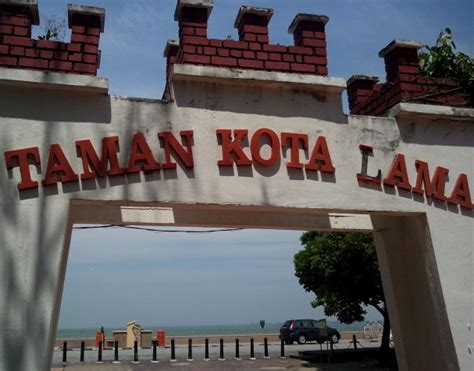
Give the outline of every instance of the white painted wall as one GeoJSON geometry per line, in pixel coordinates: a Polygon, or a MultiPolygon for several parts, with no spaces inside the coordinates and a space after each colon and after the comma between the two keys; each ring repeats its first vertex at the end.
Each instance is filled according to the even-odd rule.
{"type": "MultiPolygon", "coordinates": [[[[369,213],[373,225],[401,369],[472,369],[474,332],[467,325],[473,322],[473,267],[474,213],[470,210],[453,207],[388,188],[382,191],[359,186],[356,175],[361,165],[359,143],[375,146],[369,167],[373,174],[378,167],[386,174],[396,152],[405,154],[411,183],[415,181],[415,159],[427,161],[432,172],[437,165],[450,168],[450,176],[446,188],[449,194],[459,173],[466,173],[472,188],[474,184],[474,119],[471,111],[462,120],[456,114],[444,116],[432,112],[422,118],[414,112],[397,119],[343,115],[340,98],[341,80],[320,78],[313,81],[284,74],[267,75],[259,80],[259,73],[184,67],[173,78],[174,101],[169,102],[113,97],[103,94],[103,84],[98,88],[79,89],[76,81],[70,89],[60,84],[38,83],[37,72],[0,85],[0,152],[32,146],[40,147],[42,169],[29,166],[35,179],[38,170],[45,174],[49,144],[59,143],[75,170],[80,173],[82,164],[77,156],[74,141],[91,138],[98,152],[103,136],[120,136],[120,154],[125,167],[132,134],[142,131],[160,163],[164,155],[156,136],[159,131],[194,130],[194,170],[163,170],[157,173],[98,179],[19,192],[15,185],[20,179],[18,167],[8,172],[2,159],[0,163],[0,270],[0,316],[2,323],[0,346],[0,371],[48,369],[56,327],[72,223],[110,221],[154,223],[197,225],[223,225],[307,229],[331,229],[328,212],[369,213]],[[285,131],[309,134],[311,144],[320,134],[326,137],[336,171],[335,175],[288,171],[285,164],[289,151],[285,151],[280,164],[269,168],[219,169],[217,162],[221,156],[215,130],[245,128],[251,133],[262,127],[272,128],[278,134],[285,131]],[[157,205],[175,207],[174,212],[152,219],[122,209],[121,205],[150,208],[157,205]],[[429,330],[429,342],[424,333],[415,333],[414,329],[429,330]]],[[[360,220],[341,228],[360,228],[360,220]]]]}

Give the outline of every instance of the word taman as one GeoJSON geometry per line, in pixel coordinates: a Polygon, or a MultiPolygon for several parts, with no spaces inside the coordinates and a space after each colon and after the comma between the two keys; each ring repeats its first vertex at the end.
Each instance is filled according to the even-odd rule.
{"type": "MultiPolygon", "coordinates": [[[[93,179],[97,177],[111,176],[174,169],[178,166],[172,159],[179,160],[183,166],[190,169],[194,168],[193,145],[193,130],[179,131],[181,143],[171,131],[164,131],[157,134],[164,151],[164,162],[160,163],[156,160],[150,147],[143,133],[134,133],[131,143],[127,167],[120,163],[118,154],[119,142],[118,136],[111,136],[102,138],[102,145],[100,156],[89,139],[77,140],[75,144],[78,155],[82,161],[82,168],[80,173],[75,172],[59,144],[51,144],[45,175],[41,182],[42,186],[55,185],[59,182],[65,183],[93,179]]],[[[286,168],[301,169],[334,174],[335,170],[325,136],[318,136],[311,148],[307,134],[283,132],[279,135],[267,127],[256,130],[250,137],[247,129],[217,129],[216,134],[221,150],[221,158],[216,162],[219,167],[238,166],[271,166],[281,159],[283,149],[289,149],[289,157],[286,163],[286,168]],[[301,150],[305,151],[310,149],[309,159],[303,162],[300,156],[301,150]],[[270,150],[262,154],[263,145],[268,146],[270,150]],[[250,157],[245,150],[247,142],[250,148],[250,157]]],[[[423,194],[434,199],[473,209],[467,175],[463,173],[459,175],[449,196],[444,192],[449,169],[437,166],[431,177],[428,163],[419,160],[415,160],[416,176],[414,186],[410,182],[404,154],[396,154],[385,178],[379,169],[376,176],[368,176],[367,171],[368,156],[373,152],[372,146],[360,145],[362,157],[362,169],[356,176],[359,181],[394,187],[417,194],[423,194]]],[[[19,191],[38,188],[39,182],[33,179],[30,169],[30,164],[41,166],[41,160],[38,146],[7,151],[4,153],[6,168],[11,169],[19,166],[21,181],[17,184],[19,191]]]]}

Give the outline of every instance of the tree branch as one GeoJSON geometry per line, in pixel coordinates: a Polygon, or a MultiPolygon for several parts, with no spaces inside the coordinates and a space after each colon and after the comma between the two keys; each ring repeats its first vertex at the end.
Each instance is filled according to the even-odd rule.
{"type": "Polygon", "coordinates": [[[380,307],[377,303],[370,303],[369,305],[373,306],[376,310],[380,312],[380,313],[385,319],[386,314],[384,309],[380,307]]]}

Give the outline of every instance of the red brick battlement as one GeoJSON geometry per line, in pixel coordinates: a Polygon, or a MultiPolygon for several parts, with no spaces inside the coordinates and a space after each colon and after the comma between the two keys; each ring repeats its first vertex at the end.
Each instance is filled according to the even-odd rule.
{"type": "Polygon", "coordinates": [[[312,74],[328,76],[325,29],[325,25],[328,21],[328,17],[324,16],[305,14],[298,14],[289,27],[289,33],[293,34],[295,42],[292,46],[269,44],[268,24],[273,14],[273,9],[242,6],[238,13],[234,27],[238,29],[239,40],[211,39],[207,37],[208,19],[213,7],[212,0],[179,0],[175,12],[175,19],[179,25],[179,42],[168,42],[165,52],[168,64],[168,74],[173,63],[245,69],[312,74]]]}
{"type": "Polygon", "coordinates": [[[385,114],[390,108],[401,102],[405,102],[466,107],[472,106],[469,94],[465,93],[458,80],[449,78],[441,78],[422,76],[420,71],[418,51],[423,45],[412,41],[400,40],[395,40],[380,51],[379,56],[385,59],[386,83],[378,84],[378,78],[361,75],[354,75],[348,80],[347,89],[349,100],[349,106],[351,114],[372,115],[377,116],[385,114]]]}
{"type": "Polygon", "coordinates": [[[35,40],[31,38],[31,31],[32,25],[39,25],[38,9],[37,0],[16,0],[0,1],[0,67],[32,69],[81,74],[96,75],[100,64],[100,52],[98,48],[100,36],[104,29],[105,9],[75,5],[68,5],[68,11],[69,27],[72,31],[70,43],[46,40],[35,40]]]}

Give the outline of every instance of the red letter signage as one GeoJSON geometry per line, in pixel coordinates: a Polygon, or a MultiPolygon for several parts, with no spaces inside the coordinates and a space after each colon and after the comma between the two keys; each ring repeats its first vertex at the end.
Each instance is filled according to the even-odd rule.
{"type": "Polygon", "coordinates": [[[225,129],[217,129],[216,133],[220,140],[222,148],[222,160],[217,161],[219,166],[232,166],[234,161],[237,166],[249,166],[253,163],[247,156],[244,152],[241,146],[241,142],[247,138],[248,130],[240,129],[234,130],[234,138],[232,141],[232,131],[225,129]]]}
{"type": "Polygon", "coordinates": [[[83,164],[83,172],[81,175],[81,179],[91,179],[97,176],[103,177],[103,176],[107,175],[111,176],[123,174],[124,170],[119,166],[117,151],[118,137],[116,136],[102,138],[102,150],[101,159],[99,160],[98,156],[90,140],[84,140],[76,141],[76,145],[79,149],[83,164]],[[111,164],[109,169],[107,172],[107,164],[111,164]]]}
{"type": "Polygon", "coordinates": [[[473,205],[471,199],[469,186],[468,181],[466,174],[461,173],[458,177],[456,181],[455,185],[450,197],[449,196],[448,202],[454,204],[458,204],[463,207],[470,209],[473,209],[473,205]]]}
{"type": "Polygon", "coordinates": [[[160,165],[155,160],[152,153],[150,148],[143,134],[144,133],[136,133],[133,138],[130,152],[129,163],[127,169],[127,173],[135,173],[140,172],[141,168],[145,171],[151,171],[160,169],[160,165]],[[143,162],[146,164],[139,166],[136,162],[143,162]]]}
{"type": "Polygon", "coordinates": [[[356,174],[358,181],[370,182],[374,183],[378,185],[381,183],[381,170],[379,169],[376,176],[368,176],[368,158],[371,154],[373,157],[373,147],[368,145],[360,144],[359,147],[362,155],[362,159],[361,172],[356,174]]]}
{"type": "Polygon", "coordinates": [[[78,180],[78,176],[73,171],[59,144],[53,144],[50,146],[50,150],[47,168],[45,177],[42,182],[43,186],[53,185],[60,181],[64,183],[70,182],[78,180]]]}
{"type": "Polygon", "coordinates": [[[436,199],[446,201],[445,190],[445,186],[446,178],[448,174],[449,170],[445,168],[441,167],[437,167],[433,176],[432,180],[430,180],[429,168],[427,163],[416,159],[415,164],[417,168],[417,172],[416,185],[412,188],[412,192],[420,194],[423,194],[423,184],[424,186],[424,192],[426,196],[432,197],[436,199]]]}
{"type": "Polygon", "coordinates": [[[387,177],[383,180],[384,184],[392,186],[396,186],[406,190],[411,191],[411,186],[409,182],[407,170],[405,160],[404,154],[397,154],[394,158],[387,177]]]}
{"type": "Polygon", "coordinates": [[[252,159],[258,163],[264,166],[269,166],[274,164],[279,159],[280,153],[280,142],[278,137],[276,133],[269,129],[263,128],[256,131],[253,135],[251,141],[251,147],[252,159]],[[261,148],[260,141],[263,136],[268,137],[269,141],[269,145],[271,149],[271,153],[269,158],[265,159],[261,156],[260,151],[261,148]]]}
{"type": "Polygon", "coordinates": [[[318,170],[322,172],[330,173],[334,173],[335,169],[332,163],[327,143],[325,137],[321,136],[317,138],[317,140],[313,149],[311,155],[309,162],[304,167],[309,170],[318,170]]]}
{"type": "Polygon", "coordinates": [[[192,143],[193,131],[189,130],[190,131],[181,131],[180,134],[187,149],[186,151],[172,133],[167,131],[158,133],[159,138],[162,138],[164,146],[166,162],[162,165],[164,169],[176,169],[176,163],[171,162],[171,149],[178,157],[184,164],[187,168],[194,168],[194,163],[192,149],[192,143]]]}
{"type": "Polygon", "coordinates": [[[289,146],[291,150],[290,155],[290,161],[285,165],[289,168],[303,169],[304,164],[300,162],[300,158],[299,155],[300,149],[306,150],[308,147],[308,135],[304,134],[292,133],[282,132],[281,136],[281,140],[282,148],[286,146],[287,141],[291,142],[289,146]],[[300,147],[300,143],[303,145],[300,147]]]}
{"type": "MultiPolygon", "coordinates": [[[[283,156],[287,159],[286,165],[287,169],[305,169],[305,174],[309,179],[312,171],[318,171],[322,173],[331,173],[335,172],[327,142],[324,136],[316,137],[313,148],[308,148],[309,136],[303,133],[283,132],[279,135],[275,130],[268,128],[259,128],[250,137],[247,129],[217,129],[216,133],[222,156],[217,162],[218,166],[256,166],[260,173],[260,166],[267,167],[273,166],[275,170],[263,175],[270,176],[280,169],[280,162],[283,156]],[[304,161],[309,152],[309,161],[304,161]]],[[[82,171],[80,179],[85,180],[100,177],[161,170],[176,169],[178,161],[183,167],[190,169],[194,168],[193,145],[193,130],[179,131],[180,139],[170,131],[157,132],[163,151],[164,161],[158,162],[144,134],[138,131],[129,139],[131,143],[127,168],[121,168],[118,155],[119,147],[119,136],[103,137],[100,158],[89,139],[75,141],[78,156],[82,161],[82,171]]],[[[446,192],[447,183],[452,185],[454,178],[448,179],[449,170],[438,165],[431,176],[428,163],[420,160],[415,160],[416,178],[414,187],[410,184],[405,155],[401,153],[395,154],[386,177],[382,180],[382,170],[371,169],[371,174],[378,173],[374,176],[368,174],[369,157],[374,155],[373,147],[366,144],[359,144],[359,149],[362,155],[361,171],[355,175],[361,187],[381,189],[380,184],[397,187],[413,194],[418,194],[465,208],[474,209],[467,174],[461,173],[457,178],[449,196],[446,192]],[[366,187],[362,182],[374,183],[377,187],[366,187]]],[[[17,186],[19,190],[38,188],[38,181],[32,179],[30,165],[40,166],[40,155],[37,146],[4,152],[5,162],[8,169],[19,167],[21,179],[17,186]]],[[[75,181],[79,178],[59,144],[51,144],[49,151],[48,161],[41,185],[46,186],[75,181]]],[[[288,177],[293,178],[296,173],[288,171],[288,177]]]]}
{"type": "Polygon", "coordinates": [[[8,151],[4,153],[6,165],[8,169],[10,169],[19,165],[21,177],[21,182],[19,182],[17,186],[19,190],[23,190],[30,189],[38,187],[38,182],[32,180],[29,168],[28,156],[33,156],[33,164],[38,165],[40,164],[40,158],[39,151],[38,147],[32,147],[16,150],[8,151]],[[13,159],[17,159],[18,165],[14,163],[13,159]]]}

